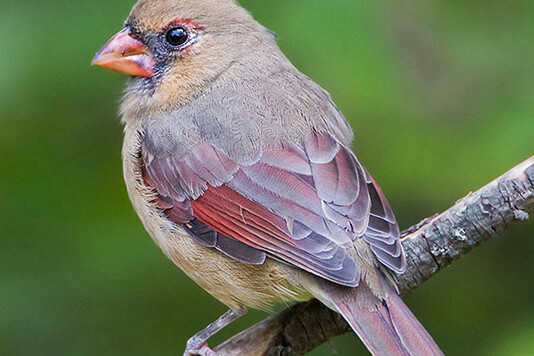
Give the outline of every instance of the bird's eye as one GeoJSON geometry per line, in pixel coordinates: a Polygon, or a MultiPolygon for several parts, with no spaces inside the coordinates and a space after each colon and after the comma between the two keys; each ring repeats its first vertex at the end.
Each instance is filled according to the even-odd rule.
{"type": "Polygon", "coordinates": [[[180,46],[184,44],[188,41],[189,37],[189,34],[187,30],[182,27],[174,27],[169,29],[166,33],[166,39],[168,43],[172,46],[176,47],[180,46]]]}

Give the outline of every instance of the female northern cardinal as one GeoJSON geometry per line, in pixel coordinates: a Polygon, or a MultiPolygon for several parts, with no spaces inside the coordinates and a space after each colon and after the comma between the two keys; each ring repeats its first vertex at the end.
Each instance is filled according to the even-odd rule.
{"type": "Polygon", "coordinates": [[[443,353],[397,295],[390,271],[402,273],[406,265],[396,221],[388,203],[377,185],[349,148],[354,135],[345,119],[326,92],[292,65],[279,49],[272,34],[232,0],[141,0],[134,7],[122,30],[96,54],[93,63],[131,76],[121,108],[125,131],[123,154],[125,178],[130,198],[146,229],[167,256],[204,289],[229,307],[230,311],[189,340],[185,354],[216,355],[206,344],[208,338],[229,323],[245,313],[247,307],[265,309],[277,302],[317,298],[344,317],[373,355],[435,355],[443,353]]]}

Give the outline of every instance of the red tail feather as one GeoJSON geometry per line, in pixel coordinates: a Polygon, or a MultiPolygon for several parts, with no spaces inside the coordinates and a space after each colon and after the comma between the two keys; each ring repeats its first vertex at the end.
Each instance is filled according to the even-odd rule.
{"type": "Polygon", "coordinates": [[[415,317],[397,294],[391,289],[387,297],[383,301],[376,297],[363,282],[356,288],[332,288],[323,297],[327,297],[331,303],[335,306],[372,354],[376,356],[431,356],[444,355],[430,335],[415,317]]]}

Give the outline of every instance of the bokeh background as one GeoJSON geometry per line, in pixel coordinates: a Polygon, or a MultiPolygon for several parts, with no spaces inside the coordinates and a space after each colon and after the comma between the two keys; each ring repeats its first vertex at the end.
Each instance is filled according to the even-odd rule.
{"type": "MultiPolygon", "coordinates": [[[[120,29],[133,1],[0,0],[0,239],[0,355],[181,355],[186,339],[225,311],[225,307],[206,294],[165,258],[144,231],[128,201],[122,179],[120,155],[122,135],[117,110],[124,79],[121,75],[88,66],[93,55],[110,36],[120,29]]],[[[444,208],[534,154],[534,4],[533,0],[416,0],[399,2],[386,0],[241,0],[261,23],[278,33],[280,46],[295,64],[330,92],[356,131],[355,151],[386,192],[403,229],[444,208]]],[[[408,304],[449,355],[534,355],[534,226],[532,222],[512,227],[499,238],[469,254],[406,298],[408,304]]],[[[348,334],[315,351],[312,355],[326,355],[336,349],[340,355],[366,354],[356,337],[348,334]]],[[[215,344],[267,315],[254,311],[214,338],[215,344]]]]}

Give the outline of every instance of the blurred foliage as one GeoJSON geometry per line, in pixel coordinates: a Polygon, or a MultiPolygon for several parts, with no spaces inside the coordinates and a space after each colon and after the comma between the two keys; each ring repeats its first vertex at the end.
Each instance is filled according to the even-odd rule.
{"type": "MultiPolygon", "coordinates": [[[[186,339],[226,310],[175,268],[149,239],[131,208],[123,186],[120,157],[122,134],[116,113],[124,77],[88,65],[95,51],[121,27],[133,1],[2,0],[0,19],[0,141],[0,355],[180,355],[186,339]]],[[[242,0],[258,20],[278,34],[280,46],[297,67],[328,89],[356,131],[355,151],[385,190],[403,228],[451,205],[457,199],[483,185],[534,153],[534,4],[532,0],[499,1],[417,0],[409,2],[352,0],[242,0]]],[[[534,349],[533,222],[512,227],[503,236],[470,254],[407,297],[407,302],[448,355],[530,355],[534,349]]],[[[365,354],[355,335],[347,335],[331,342],[341,355],[365,354]]],[[[215,337],[215,343],[263,318],[265,314],[253,312],[215,337]]],[[[328,344],[312,354],[321,356],[329,352],[328,344]]]]}

